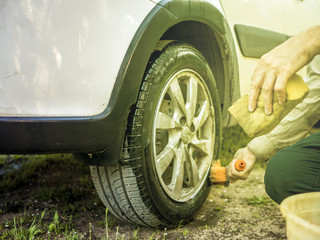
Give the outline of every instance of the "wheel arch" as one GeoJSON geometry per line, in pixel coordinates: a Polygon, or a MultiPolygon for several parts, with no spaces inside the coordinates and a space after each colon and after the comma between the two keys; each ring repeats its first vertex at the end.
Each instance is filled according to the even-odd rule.
{"type": "Polygon", "coordinates": [[[113,164],[119,160],[125,133],[127,118],[132,107],[136,102],[141,83],[148,61],[154,50],[158,42],[162,40],[176,40],[191,44],[203,54],[208,62],[215,76],[220,95],[222,110],[223,126],[228,126],[230,116],[226,109],[240,96],[239,87],[239,81],[238,64],[234,41],[231,31],[223,14],[217,7],[205,1],[197,1],[165,0],[158,3],[145,19],[136,33],[128,49],[119,71],[109,104],[106,110],[103,114],[106,122],[110,122],[114,125],[112,137],[108,142],[105,150],[97,154],[90,154],[89,162],[93,165],[104,165],[113,164]]]}
{"type": "MultiPolygon", "coordinates": [[[[240,97],[240,89],[238,63],[236,50],[234,45],[235,41],[225,17],[219,8],[205,1],[189,0],[190,1],[176,0],[164,0],[159,2],[153,11],[158,13],[151,16],[149,20],[145,21],[141,26],[143,30],[136,45],[135,51],[132,56],[141,54],[138,46],[142,44],[144,53],[148,52],[144,57],[143,68],[140,67],[139,73],[135,72],[135,76],[143,76],[144,70],[151,55],[159,40],[176,40],[191,44],[203,54],[214,74],[219,92],[222,111],[223,126],[228,126],[230,119],[230,115],[227,110],[232,103],[240,97]],[[161,11],[166,10],[170,17],[166,17],[159,13],[158,7],[162,7],[161,11]],[[144,39],[150,39],[151,34],[153,40],[145,42],[144,39]]],[[[134,101],[137,97],[138,87],[143,78],[136,78],[134,94],[132,93],[134,101]]],[[[124,77],[124,81],[133,79],[130,77],[124,77]]],[[[135,65],[134,61],[129,64],[135,65]]],[[[143,58],[139,57],[140,61],[143,58]]]]}
{"type": "Polygon", "coordinates": [[[220,96],[222,110],[223,126],[227,126],[230,120],[230,116],[227,110],[232,103],[240,97],[240,92],[238,62],[236,50],[234,45],[235,41],[224,15],[217,7],[205,1],[189,0],[190,1],[176,0],[164,0],[159,2],[140,27],[128,50],[129,56],[130,61],[124,61],[118,75],[123,76],[121,86],[128,85],[132,86],[132,90],[130,94],[124,94],[127,96],[132,96],[130,106],[135,103],[145,69],[149,59],[157,44],[161,40],[176,40],[191,44],[203,54],[214,73],[220,96]],[[129,53],[133,46],[134,52],[129,53]],[[134,68],[134,72],[129,70],[134,68]]]}

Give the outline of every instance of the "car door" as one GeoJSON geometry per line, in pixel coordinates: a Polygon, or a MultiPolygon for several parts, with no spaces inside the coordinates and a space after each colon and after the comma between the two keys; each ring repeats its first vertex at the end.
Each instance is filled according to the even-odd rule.
{"type": "Polygon", "coordinates": [[[309,27],[320,23],[320,1],[316,0],[235,0],[220,0],[227,18],[230,26],[233,30],[234,37],[237,42],[236,46],[239,60],[240,82],[240,90],[242,95],[248,92],[250,80],[252,74],[255,68],[258,59],[265,53],[291,36],[309,27]]]}

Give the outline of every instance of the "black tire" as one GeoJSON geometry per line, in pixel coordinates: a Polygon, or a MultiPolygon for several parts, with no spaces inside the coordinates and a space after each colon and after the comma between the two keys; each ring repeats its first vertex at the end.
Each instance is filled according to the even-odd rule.
{"type": "Polygon", "coordinates": [[[100,198],[112,214],[122,220],[136,224],[155,227],[174,226],[182,221],[187,222],[200,209],[210,191],[208,175],[212,159],[217,157],[220,145],[221,123],[221,114],[219,96],[214,77],[205,59],[199,51],[189,45],[177,42],[171,42],[160,51],[155,52],[147,67],[140,91],[138,100],[129,117],[121,160],[114,166],[90,166],[93,181],[100,198]],[[183,108],[181,98],[186,102],[183,108]],[[171,122],[169,127],[167,120],[171,122]],[[174,88],[180,90],[175,92],[174,88]]]}

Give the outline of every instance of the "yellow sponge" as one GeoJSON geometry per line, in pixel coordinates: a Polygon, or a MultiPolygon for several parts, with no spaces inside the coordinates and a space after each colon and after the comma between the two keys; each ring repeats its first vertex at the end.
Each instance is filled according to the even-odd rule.
{"type": "Polygon", "coordinates": [[[256,137],[267,133],[273,130],[276,125],[299,103],[308,95],[309,89],[307,85],[299,75],[295,74],[288,81],[286,88],[286,92],[287,100],[283,105],[279,105],[276,98],[274,93],[273,106],[273,111],[271,115],[266,115],[264,110],[263,99],[262,93],[260,94],[256,110],[252,113],[248,111],[248,95],[245,95],[239,99],[228,109],[232,116],[237,120],[239,124],[247,134],[250,137],[256,137]]]}

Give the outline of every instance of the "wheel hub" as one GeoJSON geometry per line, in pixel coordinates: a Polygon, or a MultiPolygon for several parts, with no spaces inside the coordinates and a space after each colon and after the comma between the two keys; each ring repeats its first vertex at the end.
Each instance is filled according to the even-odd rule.
{"type": "Polygon", "coordinates": [[[191,140],[194,134],[195,133],[192,133],[190,129],[188,127],[184,127],[182,131],[181,140],[182,140],[184,144],[188,144],[191,140]]]}

